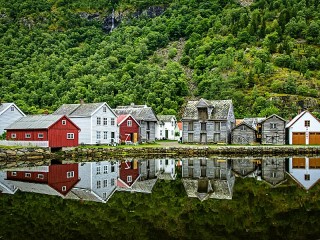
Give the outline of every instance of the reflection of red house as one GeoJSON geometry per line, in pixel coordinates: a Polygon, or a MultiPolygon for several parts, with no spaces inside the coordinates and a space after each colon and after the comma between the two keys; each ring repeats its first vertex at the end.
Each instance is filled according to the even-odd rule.
{"type": "Polygon", "coordinates": [[[122,162],[120,165],[120,179],[118,179],[117,186],[121,188],[130,188],[137,179],[138,179],[139,175],[138,161],[136,160],[132,160],[134,161],[130,161],[122,162]]]}
{"type": "Polygon", "coordinates": [[[80,128],[76,125],[67,117],[63,115],[34,115],[32,116],[26,116],[21,118],[6,128],[7,132],[7,140],[22,141],[35,142],[47,142],[47,147],[70,147],[78,145],[78,136],[80,128]]]}
{"type": "Polygon", "coordinates": [[[138,141],[139,137],[139,130],[140,126],[138,122],[129,114],[125,115],[119,115],[117,119],[117,122],[119,126],[120,136],[121,143],[122,142],[132,142],[134,143],[138,141]]]}
{"type": "MultiPolygon", "coordinates": [[[[7,180],[15,181],[12,183],[19,188],[23,188],[28,184],[20,184],[17,182],[30,183],[35,183],[39,185],[47,185],[51,188],[55,190],[60,194],[65,195],[79,182],[78,165],[77,163],[73,164],[64,164],[47,166],[35,167],[24,169],[12,171],[7,171],[7,180]]],[[[37,187],[34,185],[32,186],[33,192],[37,192],[37,187]]],[[[39,186],[38,190],[42,189],[41,193],[46,193],[42,191],[44,190],[43,186],[39,186]]],[[[49,195],[52,191],[47,191],[49,195]]],[[[22,191],[25,189],[21,189],[22,191]]]]}

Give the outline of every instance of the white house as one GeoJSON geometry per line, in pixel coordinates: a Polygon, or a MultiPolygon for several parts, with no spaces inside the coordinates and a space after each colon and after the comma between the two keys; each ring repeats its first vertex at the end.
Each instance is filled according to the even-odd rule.
{"type": "Polygon", "coordinates": [[[318,182],[319,182],[320,178],[320,158],[315,158],[302,157],[298,158],[289,158],[289,162],[288,166],[289,170],[289,175],[300,185],[305,189],[308,190],[318,182]]]}
{"type": "Polygon", "coordinates": [[[79,134],[79,144],[111,144],[119,142],[119,128],[117,124],[117,116],[114,111],[110,108],[106,102],[101,103],[94,103],[72,104],[64,104],[52,114],[66,115],[82,130],[79,134]]]}
{"type": "Polygon", "coordinates": [[[11,183],[9,182],[11,181],[6,180],[6,177],[7,175],[5,171],[0,171],[0,193],[7,194],[15,194],[15,192],[19,189],[16,186],[11,183]]]}
{"type": "Polygon", "coordinates": [[[156,126],[156,138],[158,139],[162,139],[175,140],[179,138],[179,136],[175,137],[176,132],[180,132],[179,131],[177,124],[177,120],[175,116],[173,115],[157,115],[158,120],[159,120],[156,126]]]}
{"type": "Polygon", "coordinates": [[[156,168],[157,176],[159,179],[170,180],[175,180],[176,178],[175,165],[175,160],[172,158],[168,158],[164,159],[160,159],[156,160],[156,168]]]}
{"type": "Polygon", "coordinates": [[[320,121],[312,114],[308,111],[303,111],[289,122],[286,126],[287,131],[288,135],[288,143],[291,144],[299,144],[304,145],[304,144],[308,145],[311,144],[320,144],[320,121]]]}
{"type": "Polygon", "coordinates": [[[0,135],[3,134],[5,130],[4,129],[20,118],[26,115],[13,103],[0,103],[0,135]]]}
{"type": "Polygon", "coordinates": [[[102,161],[100,162],[87,162],[79,163],[79,176],[80,180],[71,191],[73,193],[80,197],[83,200],[101,202],[106,203],[109,199],[117,189],[117,178],[119,174],[119,166],[118,161],[102,161]]]}

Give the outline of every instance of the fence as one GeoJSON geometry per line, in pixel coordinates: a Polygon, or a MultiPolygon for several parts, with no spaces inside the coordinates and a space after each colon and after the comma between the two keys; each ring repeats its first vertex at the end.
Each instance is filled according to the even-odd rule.
{"type": "Polygon", "coordinates": [[[49,146],[48,141],[14,141],[0,140],[0,145],[7,146],[15,146],[32,147],[47,147],[49,146]]]}

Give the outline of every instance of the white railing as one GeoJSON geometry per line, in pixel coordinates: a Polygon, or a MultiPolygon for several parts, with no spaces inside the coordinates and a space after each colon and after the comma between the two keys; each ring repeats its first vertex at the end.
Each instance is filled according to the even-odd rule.
{"type": "Polygon", "coordinates": [[[32,147],[48,147],[49,145],[48,141],[14,141],[0,140],[0,145],[7,146],[15,146],[32,147]]]}

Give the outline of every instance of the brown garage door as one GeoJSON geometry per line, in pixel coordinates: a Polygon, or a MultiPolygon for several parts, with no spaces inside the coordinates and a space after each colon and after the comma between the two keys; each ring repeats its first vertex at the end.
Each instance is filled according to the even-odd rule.
{"type": "Polygon", "coordinates": [[[305,140],[305,133],[303,132],[295,132],[293,133],[292,144],[301,145],[305,144],[306,143],[305,140]]]}
{"type": "Polygon", "coordinates": [[[309,139],[309,144],[320,144],[320,133],[316,132],[310,132],[309,139]]]}

